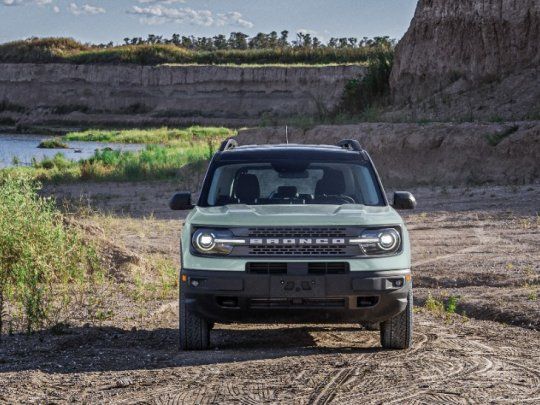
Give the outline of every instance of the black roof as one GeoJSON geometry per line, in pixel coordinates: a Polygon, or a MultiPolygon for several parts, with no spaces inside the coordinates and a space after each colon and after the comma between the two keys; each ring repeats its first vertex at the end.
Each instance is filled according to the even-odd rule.
{"type": "Polygon", "coordinates": [[[242,161],[272,159],[294,159],[317,160],[334,160],[345,161],[366,160],[365,151],[355,151],[336,146],[324,145],[286,144],[275,144],[273,145],[251,145],[239,146],[217,153],[216,159],[223,161],[242,161]]]}

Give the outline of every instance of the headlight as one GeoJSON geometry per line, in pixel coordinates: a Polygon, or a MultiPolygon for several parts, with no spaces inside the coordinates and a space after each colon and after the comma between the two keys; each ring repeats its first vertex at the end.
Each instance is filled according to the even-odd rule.
{"type": "Polygon", "coordinates": [[[383,229],[368,229],[362,232],[359,238],[354,240],[354,243],[358,243],[364,254],[369,256],[386,255],[395,253],[401,248],[401,236],[397,229],[393,228],[385,228],[383,229]]]}
{"type": "Polygon", "coordinates": [[[201,228],[196,230],[193,234],[192,239],[192,245],[197,252],[202,254],[221,255],[226,255],[230,254],[235,244],[238,244],[245,241],[233,239],[233,234],[227,230],[205,229],[201,228]]]}

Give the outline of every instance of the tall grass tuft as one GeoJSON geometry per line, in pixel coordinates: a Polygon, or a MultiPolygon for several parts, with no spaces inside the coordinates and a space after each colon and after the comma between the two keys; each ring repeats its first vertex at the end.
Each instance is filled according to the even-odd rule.
{"type": "Polygon", "coordinates": [[[69,306],[75,289],[83,285],[88,276],[96,273],[99,267],[94,250],[88,244],[83,242],[76,231],[63,225],[63,216],[55,208],[52,200],[38,196],[39,184],[25,176],[17,176],[7,175],[0,180],[0,337],[3,330],[5,318],[9,313],[10,331],[14,323],[18,323],[29,332],[41,327],[69,306]]]}

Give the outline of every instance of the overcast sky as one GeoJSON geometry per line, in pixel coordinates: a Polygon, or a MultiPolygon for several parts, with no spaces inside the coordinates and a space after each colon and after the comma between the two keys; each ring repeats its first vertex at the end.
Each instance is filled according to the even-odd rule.
{"type": "Polygon", "coordinates": [[[280,31],[285,29],[291,32],[306,31],[314,34],[323,40],[336,36],[370,37],[387,35],[398,40],[407,29],[414,12],[416,0],[0,0],[0,42],[36,36],[64,36],[73,37],[84,42],[122,42],[124,37],[146,36],[150,33],[170,37],[174,32],[182,35],[211,36],[222,33],[227,34],[233,31],[241,31],[251,35],[258,32],[280,31]]]}

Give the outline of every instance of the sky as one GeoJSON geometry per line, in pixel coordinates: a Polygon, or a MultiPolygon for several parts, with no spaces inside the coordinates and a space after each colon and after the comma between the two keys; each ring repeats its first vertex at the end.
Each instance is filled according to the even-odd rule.
{"type": "Polygon", "coordinates": [[[153,34],[169,37],[174,33],[182,35],[211,36],[238,31],[251,35],[262,32],[287,30],[292,33],[299,32],[308,32],[325,41],[332,37],[370,37],[387,35],[398,40],[407,30],[416,5],[416,0],[0,0],[0,42],[4,42],[32,37],[61,36],[72,37],[83,42],[104,43],[111,41],[121,43],[123,38],[153,34]]]}

